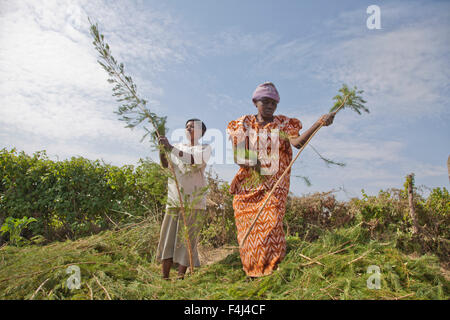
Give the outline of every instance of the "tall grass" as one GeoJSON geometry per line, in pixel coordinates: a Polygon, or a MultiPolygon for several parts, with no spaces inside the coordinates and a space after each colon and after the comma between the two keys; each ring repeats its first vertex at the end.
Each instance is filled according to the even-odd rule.
{"type": "Polygon", "coordinates": [[[287,240],[288,248],[286,257],[272,275],[252,280],[246,277],[237,251],[214,264],[197,269],[196,273],[181,280],[164,281],[161,277],[159,263],[154,259],[158,238],[159,224],[156,220],[148,218],[138,223],[74,241],[58,242],[43,246],[34,245],[23,248],[5,246],[0,249],[0,299],[203,299],[436,299],[449,299],[450,284],[440,272],[439,259],[431,254],[415,258],[399,251],[393,242],[381,243],[370,239],[370,235],[361,223],[333,230],[324,231],[314,242],[290,235],[287,240]],[[367,267],[375,264],[381,269],[381,289],[367,289],[367,267]],[[69,276],[66,272],[68,265],[78,265],[81,270],[81,289],[69,289],[66,282],[69,276]]]}

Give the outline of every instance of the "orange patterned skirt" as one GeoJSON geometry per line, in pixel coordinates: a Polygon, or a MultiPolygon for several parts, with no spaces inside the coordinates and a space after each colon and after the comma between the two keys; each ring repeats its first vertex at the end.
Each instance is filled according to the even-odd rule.
{"type": "MultiPolygon", "coordinates": [[[[265,276],[271,274],[278,264],[284,257],[286,253],[286,245],[285,236],[283,228],[283,220],[285,212],[285,205],[288,191],[285,189],[278,192],[271,197],[240,250],[240,255],[244,270],[248,276],[255,277],[265,276]]],[[[270,192],[260,189],[247,194],[234,195],[233,205],[238,237],[238,242],[241,243],[244,236],[270,192]]]]}

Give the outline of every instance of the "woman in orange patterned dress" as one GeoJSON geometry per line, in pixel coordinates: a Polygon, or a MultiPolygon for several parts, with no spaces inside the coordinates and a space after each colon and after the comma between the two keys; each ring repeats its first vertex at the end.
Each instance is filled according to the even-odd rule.
{"type": "MultiPolygon", "coordinates": [[[[301,147],[321,124],[327,126],[333,122],[333,114],[324,115],[309,129],[300,136],[299,132],[302,127],[300,120],[280,115],[274,115],[279,99],[278,91],[272,83],[267,82],[257,86],[252,99],[258,111],[257,115],[247,115],[230,122],[226,128],[232,142],[235,153],[239,154],[239,150],[247,150],[247,160],[235,158],[240,167],[230,186],[230,192],[234,195],[233,204],[238,235],[238,243],[242,240],[273,186],[280,177],[292,159],[292,151],[291,144],[297,148],[301,147]],[[253,160],[251,150],[256,150],[253,154],[253,160]]],[[[283,219],[285,212],[285,207],[290,184],[290,172],[287,173],[267,203],[246,241],[240,249],[240,255],[244,270],[249,277],[258,277],[271,274],[284,257],[286,253],[286,243],[283,228],[283,219]]]]}

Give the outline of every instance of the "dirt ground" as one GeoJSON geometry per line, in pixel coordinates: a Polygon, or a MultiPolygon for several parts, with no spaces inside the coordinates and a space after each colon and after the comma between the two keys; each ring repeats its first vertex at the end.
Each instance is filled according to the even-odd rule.
{"type": "Polygon", "coordinates": [[[203,247],[199,246],[198,249],[199,256],[201,264],[202,265],[209,265],[217,262],[222,260],[232,253],[238,250],[238,247],[226,246],[217,248],[213,248],[203,247]]]}

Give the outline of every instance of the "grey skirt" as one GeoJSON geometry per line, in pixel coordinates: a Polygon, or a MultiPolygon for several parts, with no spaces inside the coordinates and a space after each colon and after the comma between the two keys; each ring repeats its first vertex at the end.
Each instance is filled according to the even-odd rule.
{"type": "Polygon", "coordinates": [[[186,216],[188,228],[183,227],[184,226],[180,208],[167,208],[162,224],[157,254],[157,258],[159,261],[166,259],[173,258],[173,262],[185,266],[189,266],[189,256],[186,244],[186,233],[188,229],[192,250],[192,255],[194,267],[200,267],[200,262],[197,249],[198,233],[201,227],[200,225],[200,219],[203,215],[201,214],[206,210],[194,210],[186,216]]]}

